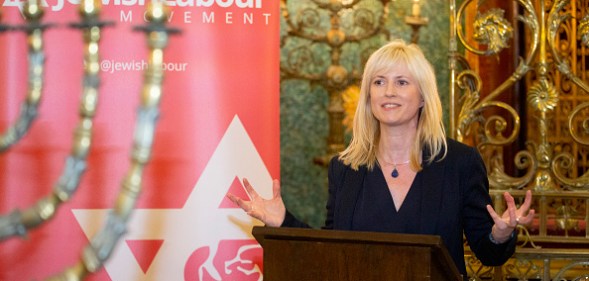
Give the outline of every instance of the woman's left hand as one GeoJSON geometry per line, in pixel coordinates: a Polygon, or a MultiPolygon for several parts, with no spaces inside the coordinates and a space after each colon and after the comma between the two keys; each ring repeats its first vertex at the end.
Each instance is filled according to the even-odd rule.
{"type": "Polygon", "coordinates": [[[530,224],[534,218],[535,210],[530,208],[532,201],[532,192],[527,189],[524,202],[519,208],[516,207],[514,198],[507,192],[504,193],[504,197],[507,205],[507,209],[500,217],[495,211],[491,205],[486,206],[488,211],[494,222],[491,234],[494,240],[500,243],[506,242],[509,239],[517,225],[522,225],[526,226],[530,224]]]}

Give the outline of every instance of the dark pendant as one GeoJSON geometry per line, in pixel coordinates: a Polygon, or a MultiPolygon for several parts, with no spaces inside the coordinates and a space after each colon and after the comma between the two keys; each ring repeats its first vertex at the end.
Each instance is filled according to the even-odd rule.
{"type": "Polygon", "coordinates": [[[399,172],[397,171],[396,167],[395,167],[392,172],[391,175],[393,178],[397,178],[399,176],[399,172]]]}

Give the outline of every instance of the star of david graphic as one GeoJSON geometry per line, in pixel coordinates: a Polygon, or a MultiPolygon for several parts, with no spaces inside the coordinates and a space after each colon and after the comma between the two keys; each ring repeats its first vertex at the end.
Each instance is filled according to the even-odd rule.
{"type": "MultiPolygon", "coordinates": [[[[235,115],[183,207],[179,209],[135,209],[127,226],[128,232],[122,237],[109,260],[105,264],[105,270],[113,281],[158,280],[185,280],[187,266],[191,266],[190,262],[195,251],[199,249],[208,249],[209,255],[198,274],[201,281],[205,270],[212,280],[221,280],[221,275],[227,273],[219,272],[219,266],[215,267],[213,259],[216,255],[221,241],[234,240],[242,241],[254,239],[251,235],[251,227],[262,224],[253,219],[226,200],[226,194],[230,192],[247,197],[239,180],[245,177],[257,188],[258,193],[267,198],[271,197],[272,178],[239,118],[235,115]],[[137,252],[141,245],[152,244],[146,250],[137,252]]],[[[87,237],[91,239],[101,226],[97,221],[104,221],[109,209],[78,209],[73,211],[76,219],[87,237]]],[[[257,267],[244,268],[228,264],[225,270],[240,270],[246,274],[258,271],[261,281],[261,270],[257,267]]],[[[256,243],[250,243],[240,249],[239,253],[261,247],[256,243]]],[[[230,262],[238,262],[241,257],[237,256],[230,262]]]]}

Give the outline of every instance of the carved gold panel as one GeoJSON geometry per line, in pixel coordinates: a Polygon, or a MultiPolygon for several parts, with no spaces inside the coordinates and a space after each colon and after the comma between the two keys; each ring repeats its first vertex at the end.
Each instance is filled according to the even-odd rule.
{"type": "MultiPolygon", "coordinates": [[[[450,132],[454,138],[477,146],[487,165],[492,197],[498,210],[504,210],[502,195],[506,190],[521,201],[527,189],[534,190],[533,208],[538,213],[532,225],[519,231],[519,246],[513,259],[501,268],[488,268],[481,265],[467,253],[470,280],[531,280],[589,280],[589,234],[587,227],[589,220],[589,85],[588,81],[589,69],[589,1],[512,0],[513,18],[506,18],[506,10],[487,5],[482,1],[474,1],[450,2],[450,19],[452,26],[450,38],[451,108],[450,132]],[[477,69],[469,66],[474,57],[497,57],[504,52],[514,52],[516,42],[521,42],[514,71],[496,87],[488,88],[477,69]],[[523,104],[510,103],[504,96],[514,93],[523,104]],[[512,164],[515,169],[506,169],[507,164],[512,164]]],[[[499,73],[504,69],[484,69],[499,73]]]]}

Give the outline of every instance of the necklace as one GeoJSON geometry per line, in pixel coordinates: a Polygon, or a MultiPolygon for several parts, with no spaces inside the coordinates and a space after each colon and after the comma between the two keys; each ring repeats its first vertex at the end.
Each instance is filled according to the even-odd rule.
{"type": "Polygon", "coordinates": [[[393,167],[393,171],[392,169],[391,175],[393,178],[397,178],[399,175],[399,173],[397,169],[397,165],[405,165],[410,163],[410,160],[404,161],[406,162],[396,163],[389,163],[383,160],[382,160],[385,164],[392,165],[393,167]]]}

